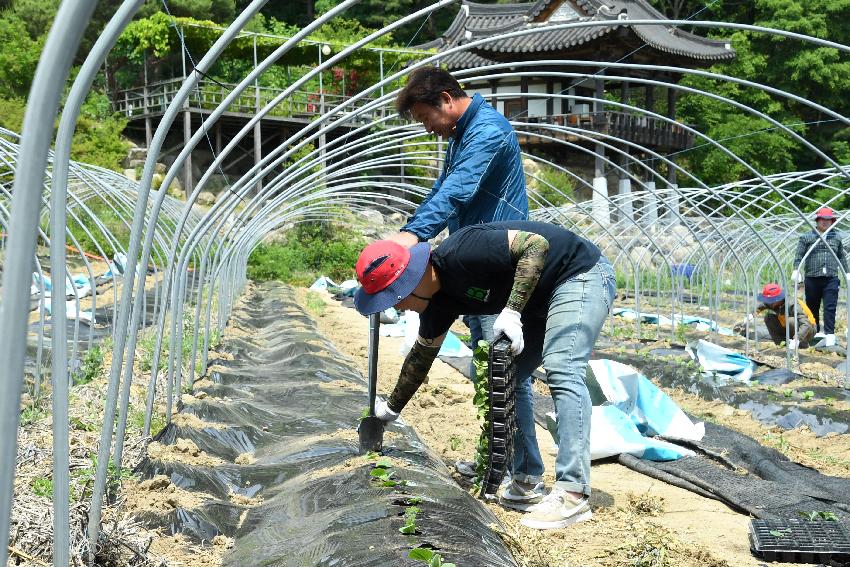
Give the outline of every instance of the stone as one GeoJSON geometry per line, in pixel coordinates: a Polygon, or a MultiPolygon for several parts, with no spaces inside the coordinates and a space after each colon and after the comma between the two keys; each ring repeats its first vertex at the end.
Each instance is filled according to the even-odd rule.
{"type": "Polygon", "coordinates": [[[137,181],[136,172],[136,170],[132,168],[128,168],[130,169],[124,169],[124,176],[128,179],[132,181],[137,181]]]}
{"type": "Polygon", "coordinates": [[[373,226],[383,226],[384,222],[383,216],[379,211],[368,209],[356,211],[356,214],[364,219],[373,226]]]}
{"type": "Polygon", "coordinates": [[[215,203],[216,197],[214,193],[203,191],[197,196],[196,203],[202,205],[206,206],[210,206],[215,203]]]}
{"type": "Polygon", "coordinates": [[[183,189],[182,184],[177,178],[174,178],[168,188],[168,194],[173,197],[181,200],[185,198],[185,194],[183,189]]]}

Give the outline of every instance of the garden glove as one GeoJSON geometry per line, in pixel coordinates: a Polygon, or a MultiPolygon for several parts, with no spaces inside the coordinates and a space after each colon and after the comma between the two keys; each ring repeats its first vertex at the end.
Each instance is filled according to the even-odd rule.
{"type": "Polygon", "coordinates": [[[801,281],[799,270],[793,270],[791,278],[793,283],[795,284],[799,284],[802,280],[801,281]]]}
{"type": "Polygon", "coordinates": [[[514,310],[505,307],[495,320],[493,327],[494,336],[498,336],[500,333],[504,333],[511,342],[511,350],[514,355],[518,355],[523,351],[524,343],[522,331],[521,314],[514,310]]]}
{"type": "Polygon", "coordinates": [[[788,341],[787,346],[788,350],[792,350],[792,351],[796,349],[798,345],[798,340],[795,338],[793,338],[788,341]]]}
{"type": "Polygon", "coordinates": [[[380,419],[387,422],[391,421],[395,421],[399,416],[400,412],[393,411],[383,399],[377,398],[375,405],[375,415],[380,419]]]}
{"type": "Polygon", "coordinates": [[[746,317],[746,322],[748,323],[752,323],[754,320],[754,316],[752,313],[748,313],[746,317]]]}

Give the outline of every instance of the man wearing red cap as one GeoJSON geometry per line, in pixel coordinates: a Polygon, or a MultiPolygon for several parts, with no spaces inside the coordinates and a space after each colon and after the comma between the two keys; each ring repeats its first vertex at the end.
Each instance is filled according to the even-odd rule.
{"type": "Polygon", "coordinates": [[[808,348],[810,342],[814,335],[815,318],[805,302],[800,299],[797,305],[788,307],[788,317],[786,318],[785,302],[786,298],[784,291],[778,284],[768,283],[763,288],[761,293],[757,297],[760,304],[756,313],[764,313],[764,321],[774,343],[778,345],[788,340],[787,345],[789,349],[802,348],[808,348]]]}
{"type": "Polygon", "coordinates": [[[798,243],[791,280],[796,284],[801,282],[800,263],[805,258],[804,282],[806,303],[811,307],[818,336],[823,336],[822,346],[835,346],[835,319],[840,283],[839,274],[850,281],[847,261],[840,233],[830,229],[837,220],[834,211],[825,205],[816,211],[816,229],[801,236],[798,243]],[[820,332],[820,308],[823,300],[823,333],[820,332]]]}
{"type": "Polygon", "coordinates": [[[387,401],[376,405],[376,415],[387,422],[396,418],[424,381],[448,329],[461,314],[498,314],[494,326],[497,333],[504,333],[511,342],[517,365],[516,415],[519,427],[516,435],[511,485],[503,491],[501,503],[528,512],[521,523],[539,529],[561,528],[592,517],[587,500],[590,493],[590,397],[584,381],[588,359],[616,294],[613,268],[594,244],[557,225],[527,221],[509,221],[468,226],[452,234],[431,253],[428,243],[420,243],[409,249],[393,241],[377,241],[364,248],[355,267],[361,287],[355,294],[355,307],[366,316],[393,307],[421,313],[417,340],[404,362],[396,385],[387,401]],[[557,415],[558,450],[554,485],[546,496],[536,499],[535,488],[542,490],[542,463],[534,463],[534,448],[539,455],[533,418],[530,373],[543,363],[557,415]]]}

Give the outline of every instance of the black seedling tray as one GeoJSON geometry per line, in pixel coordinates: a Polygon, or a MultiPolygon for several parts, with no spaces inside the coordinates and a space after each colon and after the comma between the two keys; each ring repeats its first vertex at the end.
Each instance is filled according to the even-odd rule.
{"type": "Polygon", "coordinates": [[[834,521],[812,521],[801,519],[776,520],[772,519],[755,519],[750,521],[750,542],[753,553],[768,561],[774,561],[798,563],[827,563],[832,562],[843,563],[850,562],[850,535],[841,523],[834,521]]]}
{"type": "Polygon", "coordinates": [[[491,344],[488,358],[489,370],[488,375],[489,397],[489,455],[487,467],[482,480],[480,496],[494,495],[498,491],[512,456],[513,448],[513,437],[516,430],[515,407],[515,367],[510,348],[510,342],[503,334],[491,344]]]}

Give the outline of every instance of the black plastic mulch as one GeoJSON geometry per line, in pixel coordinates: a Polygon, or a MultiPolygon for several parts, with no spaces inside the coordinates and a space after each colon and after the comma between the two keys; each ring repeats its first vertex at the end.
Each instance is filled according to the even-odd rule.
{"type": "Polygon", "coordinates": [[[168,475],[173,483],[182,488],[207,492],[217,500],[196,510],[179,509],[159,523],[167,529],[206,542],[219,533],[235,538],[235,547],[224,559],[227,566],[282,565],[396,566],[423,565],[406,557],[416,545],[434,548],[445,560],[466,566],[516,565],[494,528],[499,522],[486,507],[456,485],[443,463],[421,441],[411,427],[400,422],[387,428],[384,454],[394,458],[394,479],[406,481],[406,486],[382,487],[370,477],[374,461],[350,461],[359,451],[355,426],[367,400],[364,379],[334,346],[319,335],[311,319],[296,305],[288,289],[265,284],[254,291],[233,314],[230,325],[246,332],[244,337],[230,339],[219,350],[233,354],[234,361],[214,361],[227,369],[212,373],[213,386],[205,388],[207,397],[182,409],[205,420],[226,424],[226,428],[180,428],[170,424],[157,438],[164,443],[174,443],[179,438],[192,439],[203,451],[229,462],[216,468],[145,459],[137,469],[142,476],[168,475]],[[416,535],[399,534],[405,510],[414,503],[420,510],[416,518],[416,535]],[[232,503],[230,493],[263,499],[261,504],[251,507],[232,503]],[[257,460],[251,464],[231,464],[241,453],[250,453],[257,460]]]}

